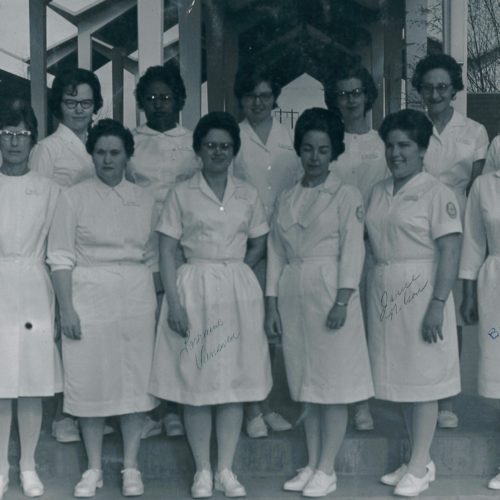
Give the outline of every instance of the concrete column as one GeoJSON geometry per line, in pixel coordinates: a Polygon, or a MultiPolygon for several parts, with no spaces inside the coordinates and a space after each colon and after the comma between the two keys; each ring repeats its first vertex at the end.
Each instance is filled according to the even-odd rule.
{"type": "Polygon", "coordinates": [[[90,70],[92,70],[92,28],[90,24],[86,23],[82,23],[81,25],[78,25],[78,67],[90,70]]]}
{"type": "MultiPolygon", "coordinates": [[[[462,67],[462,77],[465,85],[467,88],[467,28],[468,0],[442,0],[443,10],[443,40],[445,52],[455,58],[462,67]]],[[[456,110],[466,116],[467,104],[467,89],[457,94],[456,99],[453,105],[456,110]]]]}
{"type": "Polygon", "coordinates": [[[112,48],[112,85],[113,107],[113,118],[123,123],[124,109],[124,66],[123,61],[124,55],[120,48],[112,48]]]}
{"type": "Polygon", "coordinates": [[[47,94],[46,75],[47,67],[46,63],[47,59],[46,26],[46,4],[44,0],[29,0],[30,51],[30,81],[31,103],[38,121],[38,131],[40,140],[47,135],[47,94]]]}
{"type": "Polygon", "coordinates": [[[224,17],[223,13],[218,10],[212,9],[207,9],[204,20],[206,43],[207,87],[208,111],[219,111],[225,109],[225,78],[223,77],[225,68],[224,61],[224,46],[225,30],[224,17]]]}
{"type": "Polygon", "coordinates": [[[410,81],[416,65],[419,60],[427,55],[427,0],[406,0],[405,22],[406,68],[406,101],[407,107],[415,109],[423,110],[423,104],[417,92],[411,85],[410,81]]]}
{"type": "Polygon", "coordinates": [[[372,63],[371,68],[366,68],[371,71],[371,73],[378,91],[378,98],[373,105],[371,118],[373,128],[378,128],[382,122],[384,115],[385,106],[384,83],[384,48],[385,44],[384,35],[384,26],[378,23],[370,29],[372,37],[372,44],[371,48],[372,52],[372,63]]]}
{"type": "Polygon", "coordinates": [[[239,33],[236,27],[226,22],[224,33],[224,69],[223,78],[225,97],[225,110],[237,118],[242,118],[240,108],[233,90],[235,77],[238,69],[239,59],[239,33]]]}
{"type": "Polygon", "coordinates": [[[149,66],[158,65],[163,65],[163,48],[164,20],[164,0],[137,0],[138,18],[138,47],[139,77],[143,74],[149,66]]]}
{"type": "Polygon", "coordinates": [[[199,120],[201,113],[201,40],[201,0],[181,0],[178,5],[179,35],[180,70],[186,88],[187,98],[182,114],[182,122],[185,127],[193,129],[199,120]]]}

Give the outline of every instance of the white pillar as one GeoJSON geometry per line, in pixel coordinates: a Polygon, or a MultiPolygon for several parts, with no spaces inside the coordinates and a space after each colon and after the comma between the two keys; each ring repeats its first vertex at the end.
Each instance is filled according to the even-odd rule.
{"type": "Polygon", "coordinates": [[[141,76],[146,70],[150,66],[163,64],[163,39],[164,27],[163,23],[164,15],[164,0],[137,0],[138,16],[138,48],[139,76],[141,76]]]}
{"type": "MultiPolygon", "coordinates": [[[[462,65],[462,76],[465,86],[467,87],[467,28],[468,0],[442,0],[443,10],[443,40],[445,52],[455,58],[458,63],[462,65]]],[[[467,104],[467,88],[462,92],[459,92],[453,105],[456,110],[466,116],[467,104]]]]}
{"type": "Polygon", "coordinates": [[[190,129],[194,128],[200,118],[201,112],[201,18],[202,11],[201,6],[201,1],[181,0],[178,5],[180,68],[186,89],[187,97],[185,105],[182,113],[182,121],[183,125],[190,129]]]}
{"type": "Polygon", "coordinates": [[[87,23],[83,23],[78,26],[78,67],[90,70],[92,70],[92,30],[91,26],[87,23]]]}

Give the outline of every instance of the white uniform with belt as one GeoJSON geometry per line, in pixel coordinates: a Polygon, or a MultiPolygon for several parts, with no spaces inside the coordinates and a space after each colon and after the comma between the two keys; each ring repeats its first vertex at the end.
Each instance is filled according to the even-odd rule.
{"type": "Polygon", "coordinates": [[[53,270],[72,270],[73,304],[80,318],[82,335],[81,340],[74,340],[63,337],[64,387],[64,411],[80,417],[93,417],[125,414],[151,410],[155,405],[154,397],[147,393],[153,355],[156,301],[151,269],[147,266],[152,258],[151,238],[154,201],[144,189],[125,180],[112,189],[96,177],[65,190],[59,200],[49,237],[48,262],[53,270]]]}
{"type": "Polygon", "coordinates": [[[440,399],[457,394],[460,390],[460,378],[455,317],[453,299],[451,293],[445,305],[442,329],[444,340],[433,343],[425,343],[422,336],[422,322],[432,297],[438,256],[435,240],[447,234],[461,233],[461,224],[456,198],[450,189],[438,182],[429,174],[422,172],[411,179],[393,196],[393,178],[386,179],[375,186],[368,209],[366,223],[376,263],[369,277],[368,314],[368,340],[376,398],[402,402],[414,402],[440,399]]]}
{"type": "Polygon", "coordinates": [[[499,304],[500,282],[500,170],[477,178],[470,192],[465,216],[463,244],[459,275],[461,279],[477,280],[479,316],[479,365],[478,386],[479,392],[482,396],[499,399],[500,395],[500,313],[499,304]]]}
{"type": "Polygon", "coordinates": [[[53,180],[62,187],[68,187],[87,179],[95,176],[95,169],[91,157],[87,152],[84,144],[70,128],[60,123],[54,133],[39,142],[34,148],[31,154],[30,161],[30,169],[39,172],[40,174],[53,180]]]}
{"type": "Polygon", "coordinates": [[[367,399],[374,394],[358,290],[364,254],[363,233],[363,203],[359,191],[353,187],[344,185],[332,172],[323,184],[314,188],[305,188],[298,184],[280,196],[268,244],[267,296],[277,296],[283,331],[283,349],[287,376],[292,400],[328,404],[350,403],[367,399]],[[338,288],[354,289],[349,301],[345,326],[333,332],[326,327],[327,316],[335,301],[338,288]]]}
{"type": "Polygon", "coordinates": [[[167,322],[167,304],[164,298],[159,321],[150,390],[153,394],[164,399],[190,405],[206,405],[263,400],[269,393],[272,383],[268,347],[263,325],[264,315],[262,291],[251,268],[243,262],[248,238],[257,238],[269,232],[265,214],[255,188],[229,174],[223,200],[219,200],[208,186],[201,173],[197,173],[190,179],[176,185],[168,194],[157,231],[179,240],[188,262],[177,269],[177,288],[181,304],[186,308],[189,324],[189,334],[186,339],[169,329],[167,322]]]}
{"type": "Polygon", "coordinates": [[[30,172],[22,176],[7,176],[0,173],[0,363],[1,370],[0,383],[0,398],[35,397],[50,396],[62,390],[62,376],[60,358],[54,340],[54,295],[45,263],[47,236],[60,189],[56,184],[34,172],[30,172]]]}

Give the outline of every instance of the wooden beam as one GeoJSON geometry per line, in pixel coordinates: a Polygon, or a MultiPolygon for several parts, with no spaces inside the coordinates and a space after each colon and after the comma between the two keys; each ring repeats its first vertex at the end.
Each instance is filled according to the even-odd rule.
{"type": "Polygon", "coordinates": [[[45,137],[47,133],[47,117],[48,113],[47,104],[47,92],[46,73],[47,69],[46,60],[46,49],[47,45],[46,38],[47,15],[45,2],[38,0],[29,0],[30,51],[30,83],[31,103],[38,121],[38,133],[40,139],[45,137]]]}

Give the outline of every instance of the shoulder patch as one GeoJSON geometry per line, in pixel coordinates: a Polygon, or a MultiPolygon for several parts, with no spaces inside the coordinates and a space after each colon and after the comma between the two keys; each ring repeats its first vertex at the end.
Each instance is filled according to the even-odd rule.
{"type": "Polygon", "coordinates": [[[361,205],[356,208],[356,217],[360,223],[364,221],[364,209],[362,205],[361,205]]]}
{"type": "Polygon", "coordinates": [[[447,203],[446,207],[446,211],[449,216],[453,219],[455,219],[457,216],[457,209],[454,203],[450,201],[450,202],[447,203]]]}

